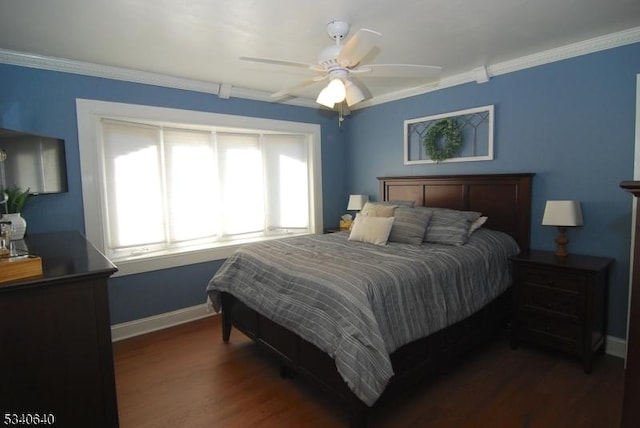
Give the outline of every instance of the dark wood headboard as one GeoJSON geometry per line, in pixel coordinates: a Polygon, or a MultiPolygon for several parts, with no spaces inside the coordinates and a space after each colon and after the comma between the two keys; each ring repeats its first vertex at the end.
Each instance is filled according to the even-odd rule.
{"type": "Polygon", "coordinates": [[[531,202],[531,185],[533,174],[529,173],[515,174],[462,175],[379,177],[380,185],[380,201],[397,200],[415,200],[417,206],[440,207],[480,212],[488,217],[486,227],[508,233],[515,238],[523,252],[529,250],[530,240],[531,202]]]}

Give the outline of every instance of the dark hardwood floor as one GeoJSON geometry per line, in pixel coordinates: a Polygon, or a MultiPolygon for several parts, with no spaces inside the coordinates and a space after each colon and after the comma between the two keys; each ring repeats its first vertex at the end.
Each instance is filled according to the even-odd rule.
{"type": "MultiPolygon", "coordinates": [[[[224,344],[221,339],[220,318],[216,316],[115,343],[114,350],[120,424],[122,428],[163,427],[328,427],[348,427],[346,415],[334,400],[307,384],[302,378],[281,379],[278,362],[236,330],[232,331],[230,344],[224,344]]],[[[371,426],[375,428],[398,427],[484,427],[498,428],[519,427],[587,427],[600,428],[619,427],[624,377],[623,360],[606,355],[596,358],[592,374],[585,374],[579,361],[540,349],[524,347],[511,350],[505,334],[478,350],[467,360],[406,395],[402,401],[389,403],[372,414],[371,426]]]]}

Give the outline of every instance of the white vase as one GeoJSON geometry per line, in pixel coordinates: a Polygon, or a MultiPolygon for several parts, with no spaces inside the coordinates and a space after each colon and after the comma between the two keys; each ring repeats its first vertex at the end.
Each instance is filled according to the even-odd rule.
{"type": "Polygon", "coordinates": [[[10,221],[12,224],[12,240],[19,240],[23,239],[27,226],[26,220],[22,217],[20,213],[12,213],[8,214],[2,214],[2,220],[6,221],[10,221]]]}

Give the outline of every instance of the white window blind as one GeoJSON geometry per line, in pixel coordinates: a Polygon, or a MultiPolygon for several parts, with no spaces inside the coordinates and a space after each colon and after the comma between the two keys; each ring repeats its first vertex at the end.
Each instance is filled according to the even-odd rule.
{"type": "Polygon", "coordinates": [[[305,230],[309,228],[309,195],[308,153],[307,146],[304,142],[305,137],[298,135],[264,135],[264,158],[267,171],[277,171],[277,174],[267,174],[265,178],[268,200],[276,202],[268,205],[268,211],[266,215],[267,229],[275,233],[281,233],[292,230],[300,229],[305,230]]]}
{"type": "Polygon", "coordinates": [[[264,229],[264,214],[265,210],[263,161],[259,135],[232,133],[217,133],[217,140],[220,159],[222,226],[222,235],[227,236],[255,233],[261,233],[264,229]]]}
{"type": "Polygon", "coordinates": [[[217,193],[216,157],[213,147],[211,132],[204,131],[172,129],[164,129],[163,136],[165,173],[166,177],[166,203],[168,218],[167,228],[170,242],[181,242],[199,239],[210,239],[215,237],[218,233],[216,226],[219,222],[219,214],[216,209],[217,193]]]}
{"type": "Polygon", "coordinates": [[[161,173],[161,155],[159,141],[160,135],[159,128],[137,124],[130,124],[105,120],[103,124],[104,146],[104,169],[105,173],[106,215],[109,227],[107,231],[108,235],[109,249],[116,249],[144,245],[157,245],[165,240],[164,226],[161,173]]]}

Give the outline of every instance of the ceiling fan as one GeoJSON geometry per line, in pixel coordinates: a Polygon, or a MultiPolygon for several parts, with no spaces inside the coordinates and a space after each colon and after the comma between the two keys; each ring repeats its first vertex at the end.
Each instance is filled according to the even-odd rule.
{"type": "Polygon", "coordinates": [[[323,49],[319,55],[317,64],[308,64],[291,61],[256,57],[240,57],[241,60],[309,69],[319,75],[283,90],[271,94],[271,98],[281,98],[288,95],[292,95],[295,91],[322,81],[328,78],[329,82],[318,95],[316,102],[326,107],[331,108],[344,102],[350,107],[365,99],[370,98],[371,94],[358,77],[390,77],[394,78],[421,77],[427,78],[435,76],[442,67],[424,65],[408,64],[363,64],[362,62],[376,47],[378,39],[382,36],[379,32],[367,29],[360,29],[343,44],[342,42],[349,32],[350,24],[344,21],[336,20],[327,23],[327,31],[330,37],[335,40],[335,44],[323,49]]]}

